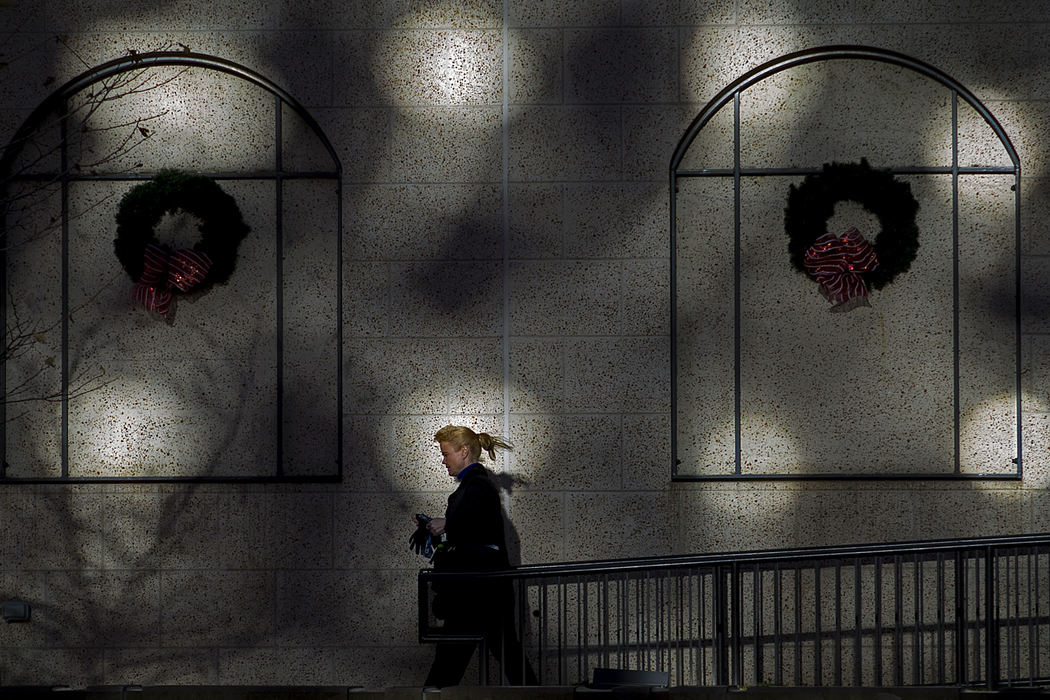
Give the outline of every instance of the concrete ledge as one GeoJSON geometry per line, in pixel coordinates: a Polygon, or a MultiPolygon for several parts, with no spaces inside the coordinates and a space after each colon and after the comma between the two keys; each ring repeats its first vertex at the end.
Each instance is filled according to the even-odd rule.
{"type": "Polygon", "coordinates": [[[580,686],[504,687],[461,686],[439,690],[426,690],[418,686],[373,689],[341,686],[311,687],[229,686],[110,686],[79,689],[37,686],[0,686],[0,696],[7,700],[46,698],[57,700],[533,700],[602,700],[606,698],[637,698],[646,696],[666,700],[966,700],[1031,699],[1050,698],[1050,694],[1044,688],[1022,688],[986,690],[945,687],[862,688],[840,687],[763,687],[745,688],[708,687],[674,687],[670,688],[624,687],[609,689],[594,689],[580,686]]]}

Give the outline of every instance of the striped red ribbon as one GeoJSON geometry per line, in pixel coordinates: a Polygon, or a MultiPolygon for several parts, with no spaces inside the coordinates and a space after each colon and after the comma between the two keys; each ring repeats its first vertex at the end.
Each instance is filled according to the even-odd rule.
{"type": "Polygon", "coordinates": [[[867,296],[868,291],[861,273],[876,269],[879,263],[874,249],[855,228],[851,228],[840,237],[827,233],[819,237],[804,255],[804,265],[807,271],[821,286],[829,300],[838,305],[859,296],[867,296]]]}
{"type": "Polygon", "coordinates": [[[190,249],[171,251],[149,242],[144,252],[144,262],[142,275],[132,290],[132,300],[143,305],[147,310],[159,313],[162,317],[167,318],[173,299],[174,291],[185,293],[202,284],[205,280],[212,263],[211,259],[205,253],[190,249]]]}

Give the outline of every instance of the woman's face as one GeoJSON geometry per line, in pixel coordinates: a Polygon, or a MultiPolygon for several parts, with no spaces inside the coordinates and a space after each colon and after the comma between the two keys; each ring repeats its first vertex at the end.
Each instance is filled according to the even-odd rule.
{"type": "Polygon", "coordinates": [[[469,465],[469,448],[465,445],[456,448],[451,442],[440,442],[439,445],[443,458],[442,462],[447,468],[449,475],[454,477],[467,466],[469,465]]]}

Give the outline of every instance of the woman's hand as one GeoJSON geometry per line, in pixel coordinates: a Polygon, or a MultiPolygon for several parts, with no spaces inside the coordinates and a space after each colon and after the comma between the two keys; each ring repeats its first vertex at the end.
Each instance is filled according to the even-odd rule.
{"type": "Polygon", "coordinates": [[[436,517],[431,519],[427,526],[428,530],[434,535],[442,535],[445,531],[446,518],[438,518],[436,517]]]}

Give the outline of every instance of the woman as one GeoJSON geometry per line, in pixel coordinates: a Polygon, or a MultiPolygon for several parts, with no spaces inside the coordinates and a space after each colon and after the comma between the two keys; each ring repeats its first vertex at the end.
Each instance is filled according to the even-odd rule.
{"type": "MultiPolygon", "coordinates": [[[[483,450],[495,460],[495,450],[512,448],[503,438],[473,431],[468,427],[448,425],[435,434],[448,473],[458,481],[457,489],[449,496],[444,518],[432,518],[426,526],[436,541],[440,539],[443,543],[435,554],[434,567],[437,572],[484,572],[509,568],[502,507],[493,474],[479,462],[483,450]]],[[[451,634],[481,634],[495,658],[501,662],[508,681],[513,685],[536,684],[531,666],[523,658],[522,648],[514,627],[514,596],[510,580],[473,583],[465,579],[435,584],[434,612],[444,619],[444,632],[451,634]]],[[[459,684],[474,652],[475,643],[438,642],[433,664],[425,682],[425,686],[444,687],[459,684]]]]}

